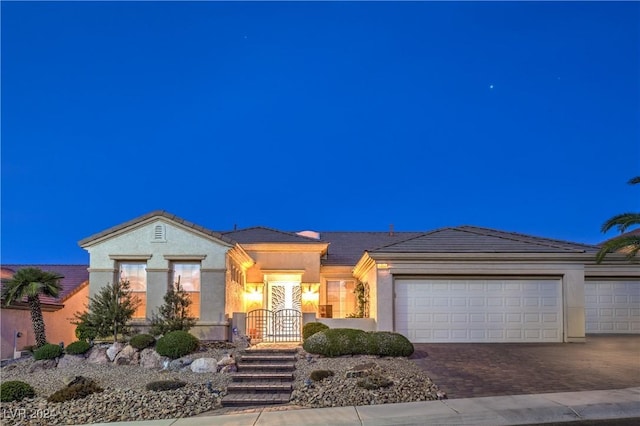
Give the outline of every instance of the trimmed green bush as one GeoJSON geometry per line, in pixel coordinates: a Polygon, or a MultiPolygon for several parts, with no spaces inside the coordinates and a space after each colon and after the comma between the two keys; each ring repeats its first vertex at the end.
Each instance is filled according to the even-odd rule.
{"type": "Polygon", "coordinates": [[[303,328],[303,340],[305,340],[309,337],[318,332],[323,331],[329,329],[329,327],[319,322],[310,322],[306,324],[305,324],[303,328]]]}
{"type": "Polygon", "coordinates": [[[370,332],[371,346],[369,354],[381,356],[407,357],[414,353],[414,346],[406,337],[398,333],[390,332],[370,332]]]}
{"type": "Polygon", "coordinates": [[[104,390],[92,380],[83,378],[83,380],[81,380],[57,391],[46,399],[49,402],[63,402],[76,399],[81,399],[91,394],[101,392],[104,390]]]}
{"type": "Polygon", "coordinates": [[[181,388],[186,386],[186,382],[181,381],[177,380],[166,380],[164,381],[157,381],[151,382],[146,385],[146,389],[152,391],[165,391],[177,389],[181,388]]]}
{"type": "Polygon", "coordinates": [[[317,332],[304,341],[303,346],[304,350],[310,353],[319,354],[330,357],[346,355],[358,355],[399,356],[406,357],[411,355],[414,351],[413,345],[401,334],[389,332],[367,332],[355,329],[338,328],[317,332]]]}
{"type": "Polygon", "coordinates": [[[334,375],[334,372],[330,370],[315,370],[310,373],[310,379],[314,381],[320,381],[326,378],[330,377],[334,375]]]}
{"type": "Polygon", "coordinates": [[[91,347],[91,346],[88,342],[84,341],[75,341],[68,345],[65,349],[65,353],[73,355],[78,355],[86,353],[91,347]]]}
{"type": "Polygon", "coordinates": [[[5,381],[0,386],[0,401],[4,402],[19,401],[26,397],[31,398],[35,396],[35,392],[33,388],[27,383],[20,381],[5,381]]]}
{"type": "Polygon", "coordinates": [[[47,343],[34,351],[34,356],[35,360],[53,359],[62,356],[63,350],[59,345],[47,343]]]}
{"type": "Polygon", "coordinates": [[[149,334],[137,334],[130,338],[129,344],[136,349],[141,350],[146,348],[150,346],[155,342],[155,338],[149,334]]]}
{"type": "Polygon", "coordinates": [[[161,355],[166,356],[172,359],[176,359],[193,352],[199,347],[199,340],[194,336],[185,331],[171,331],[158,340],[156,346],[156,352],[161,355]]]}

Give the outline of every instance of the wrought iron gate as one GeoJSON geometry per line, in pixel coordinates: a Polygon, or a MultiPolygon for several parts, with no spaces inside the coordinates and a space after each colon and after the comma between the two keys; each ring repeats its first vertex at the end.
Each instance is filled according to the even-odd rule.
{"type": "Polygon", "coordinates": [[[264,309],[259,309],[248,312],[246,318],[246,328],[247,334],[253,342],[297,342],[301,341],[302,331],[302,314],[299,310],[293,309],[283,309],[275,311],[264,309]]]}

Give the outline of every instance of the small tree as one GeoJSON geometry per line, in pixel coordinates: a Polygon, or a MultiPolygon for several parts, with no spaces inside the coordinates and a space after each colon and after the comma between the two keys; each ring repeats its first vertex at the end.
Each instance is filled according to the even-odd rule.
{"type": "Polygon", "coordinates": [[[118,342],[118,334],[126,335],[130,333],[130,328],[128,324],[136,310],[138,302],[133,299],[130,289],[130,285],[128,281],[121,281],[102,288],[98,294],[90,299],[88,312],[78,313],[74,314],[77,321],[73,323],[81,330],[90,330],[90,335],[94,332],[96,337],[104,337],[113,336],[114,342],[118,342]]]}
{"type": "Polygon", "coordinates": [[[155,336],[178,330],[189,331],[195,324],[197,320],[189,315],[189,307],[192,303],[187,292],[183,288],[178,280],[175,285],[170,287],[164,297],[164,304],[158,308],[158,313],[154,313],[151,322],[150,334],[157,335],[155,336]]]}

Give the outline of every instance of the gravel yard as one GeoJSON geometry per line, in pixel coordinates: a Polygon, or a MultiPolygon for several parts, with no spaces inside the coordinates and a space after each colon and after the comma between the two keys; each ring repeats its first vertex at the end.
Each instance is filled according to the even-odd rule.
{"type": "MultiPolygon", "coordinates": [[[[32,360],[26,359],[1,368],[1,381],[22,380],[32,385],[36,392],[36,397],[18,402],[1,403],[0,423],[4,425],[31,425],[76,424],[189,417],[209,412],[213,415],[228,409],[221,409],[221,399],[232,376],[227,373],[211,373],[199,374],[186,370],[175,372],[147,369],[133,365],[105,365],[84,363],[68,367],[29,372],[32,360]],[[48,403],[45,398],[64,386],[68,377],[80,375],[94,380],[105,390],[82,399],[58,403],[48,403]],[[175,390],[156,392],[146,390],[145,385],[151,381],[177,379],[188,383],[185,387],[175,390]]],[[[302,408],[379,404],[431,400],[437,399],[438,388],[413,362],[403,358],[381,358],[369,356],[360,356],[332,358],[313,357],[308,359],[300,347],[290,407],[302,408]],[[357,386],[358,378],[347,378],[347,370],[367,363],[370,370],[392,381],[392,385],[381,389],[367,390],[357,386]],[[307,379],[313,370],[330,370],[335,374],[319,382],[312,382],[307,379]]],[[[225,352],[235,355],[238,351],[234,349],[218,349],[211,347],[204,351],[193,354],[192,358],[209,357],[220,359],[225,352]]]]}

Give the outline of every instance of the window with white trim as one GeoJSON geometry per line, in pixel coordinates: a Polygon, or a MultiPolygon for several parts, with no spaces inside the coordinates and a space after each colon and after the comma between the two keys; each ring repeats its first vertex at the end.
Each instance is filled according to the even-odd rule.
{"type": "Polygon", "coordinates": [[[146,267],[146,262],[119,262],[120,280],[129,282],[132,299],[137,303],[137,307],[132,317],[134,319],[146,319],[147,284],[146,267]]]}
{"type": "Polygon", "coordinates": [[[333,318],[346,318],[347,315],[352,314],[356,312],[356,297],[354,293],[355,285],[355,281],[351,280],[330,280],[326,281],[327,303],[332,306],[332,314],[333,318]]]}
{"type": "Polygon", "coordinates": [[[196,318],[200,318],[200,313],[201,265],[197,262],[174,262],[173,264],[172,285],[176,286],[178,282],[182,288],[188,295],[192,303],[189,307],[189,316],[196,318]]]}

